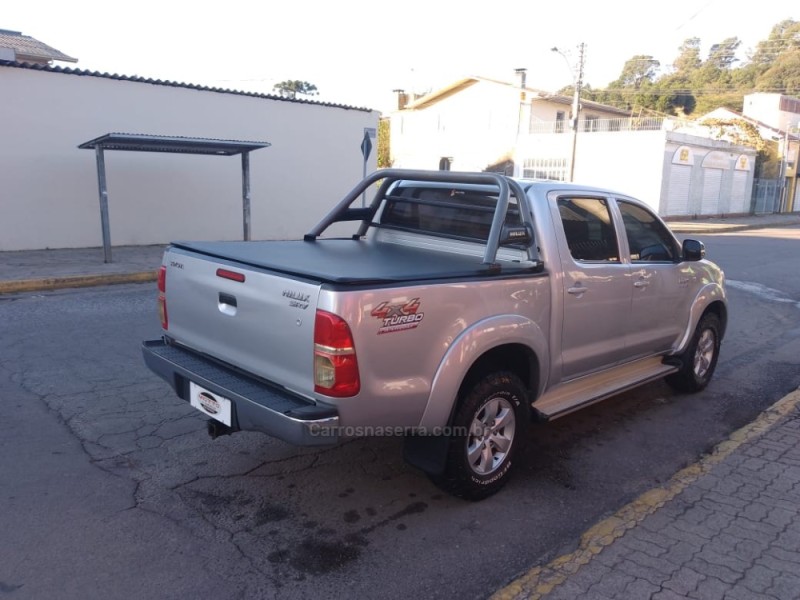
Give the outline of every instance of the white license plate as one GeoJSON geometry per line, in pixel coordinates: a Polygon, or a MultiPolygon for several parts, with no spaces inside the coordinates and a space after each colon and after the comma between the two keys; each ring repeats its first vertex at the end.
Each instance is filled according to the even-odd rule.
{"type": "Polygon", "coordinates": [[[231,426],[231,400],[217,394],[213,393],[190,381],[190,404],[205,414],[219,421],[228,426],[231,426]]]}

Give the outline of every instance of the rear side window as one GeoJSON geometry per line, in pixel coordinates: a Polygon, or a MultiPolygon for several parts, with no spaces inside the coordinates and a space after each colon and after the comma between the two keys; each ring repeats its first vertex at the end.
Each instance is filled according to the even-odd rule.
{"type": "Polygon", "coordinates": [[[620,262],[619,251],[615,232],[607,201],[601,198],[559,198],[558,203],[559,211],[569,250],[574,260],[583,261],[620,262]]]}
{"type": "Polygon", "coordinates": [[[674,262],[679,255],[677,246],[673,238],[663,225],[653,214],[639,206],[625,201],[617,201],[624,223],[631,256],[631,262],[674,262]]]}
{"type": "MultiPolygon", "coordinates": [[[[388,197],[381,217],[380,225],[389,227],[441,236],[480,242],[485,242],[488,238],[498,198],[491,194],[485,194],[453,189],[403,188],[396,194],[388,197]]],[[[510,225],[520,225],[520,216],[516,200],[512,195],[506,217],[506,223],[510,225]]]]}

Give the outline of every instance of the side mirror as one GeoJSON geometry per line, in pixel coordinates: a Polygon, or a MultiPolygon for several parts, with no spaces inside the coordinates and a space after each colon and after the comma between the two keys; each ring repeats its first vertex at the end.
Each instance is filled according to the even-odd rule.
{"type": "Polygon", "coordinates": [[[698,240],[690,239],[684,239],[682,246],[682,256],[684,261],[698,261],[704,259],[706,254],[704,244],[698,240]]]}
{"type": "Polygon", "coordinates": [[[514,226],[504,225],[501,232],[499,241],[500,245],[519,245],[523,247],[529,247],[533,240],[533,233],[532,229],[529,225],[526,224],[522,225],[516,225],[514,226]]]}

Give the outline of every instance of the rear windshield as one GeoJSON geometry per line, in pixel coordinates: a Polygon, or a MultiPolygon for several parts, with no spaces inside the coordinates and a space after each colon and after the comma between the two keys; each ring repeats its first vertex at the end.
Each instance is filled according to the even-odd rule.
{"type": "MultiPolygon", "coordinates": [[[[497,196],[493,194],[442,188],[401,188],[387,198],[381,219],[382,226],[472,241],[485,242],[488,238],[497,202],[497,196]]],[[[520,225],[520,217],[516,199],[512,196],[510,200],[505,222],[510,225],[520,225]]]]}

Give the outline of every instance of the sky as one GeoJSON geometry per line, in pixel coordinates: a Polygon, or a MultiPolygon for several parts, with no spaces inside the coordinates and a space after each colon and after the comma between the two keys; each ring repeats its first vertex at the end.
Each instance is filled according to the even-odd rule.
{"type": "Polygon", "coordinates": [[[173,0],[40,0],[8,3],[0,12],[0,28],[23,32],[79,60],[78,64],[56,63],[62,66],[266,93],[279,81],[298,78],[318,86],[320,100],[390,112],[395,106],[395,88],[418,93],[440,88],[462,77],[476,75],[513,82],[515,68],[528,68],[527,86],[552,92],[572,83],[580,43],[586,43],[585,82],[598,89],[618,77],[626,60],[637,54],[653,55],[664,67],[672,63],[683,40],[699,36],[704,58],[711,44],[735,36],[742,40],[741,59],[782,19],[800,20],[800,4],[787,0],[763,0],[744,4],[727,0],[669,0],[665,2],[621,0],[550,2],[531,0],[418,0],[270,1],[226,0],[213,2],[173,0]],[[557,46],[565,55],[550,51],[557,46]]]}

